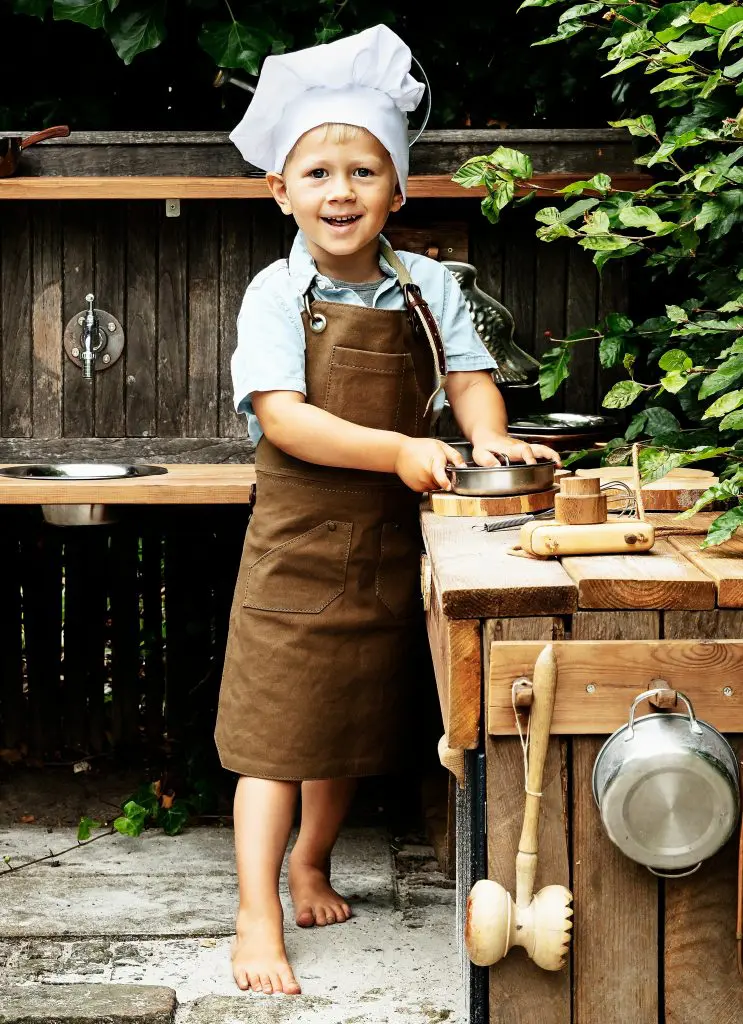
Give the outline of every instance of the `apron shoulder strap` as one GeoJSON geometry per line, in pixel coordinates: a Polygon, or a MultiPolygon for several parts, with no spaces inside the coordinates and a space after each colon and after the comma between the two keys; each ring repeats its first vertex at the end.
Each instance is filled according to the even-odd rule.
{"type": "Polygon", "coordinates": [[[437,375],[437,387],[427,401],[426,414],[435,397],[445,386],[447,372],[445,351],[439,328],[433,315],[419,288],[413,281],[408,270],[393,249],[388,244],[381,242],[381,253],[396,273],[402,289],[409,316],[415,330],[423,335],[427,341],[431,350],[437,375]]]}

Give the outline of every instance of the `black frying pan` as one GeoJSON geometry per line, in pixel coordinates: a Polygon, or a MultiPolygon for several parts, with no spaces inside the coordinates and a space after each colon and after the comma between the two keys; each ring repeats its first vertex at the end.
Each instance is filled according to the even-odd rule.
{"type": "Polygon", "coordinates": [[[0,177],[10,177],[16,173],[20,157],[21,151],[34,144],[52,138],[68,137],[70,133],[69,126],[54,126],[22,138],[20,133],[9,133],[5,135],[0,135],[0,177]]]}

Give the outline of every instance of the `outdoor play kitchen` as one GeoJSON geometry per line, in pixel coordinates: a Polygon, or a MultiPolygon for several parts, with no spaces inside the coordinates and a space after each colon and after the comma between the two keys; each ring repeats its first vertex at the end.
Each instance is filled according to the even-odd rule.
{"type": "MultiPolygon", "coordinates": [[[[559,451],[564,467],[546,459],[479,466],[448,407],[435,429],[466,461],[446,468],[452,489],[422,496],[420,589],[432,662],[429,695],[441,710],[436,769],[420,795],[439,866],[456,887],[456,928],[468,1024],[731,1024],[743,1019],[743,838],[740,830],[743,715],[743,540],[704,544],[715,521],[737,507],[736,478],[725,460],[735,444],[701,438],[700,386],[683,409],[708,455],[649,466],[648,449],[682,428],[669,403],[628,408],[648,385],[634,367],[641,351],[620,341],[653,305],[618,259],[597,267],[591,246],[543,244],[591,228],[592,205],[580,210],[580,227],[549,212],[560,189],[586,204],[612,189],[623,195],[652,186],[652,169],[635,163],[637,130],[485,128],[425,131],[411,153],[410,201],[384,232],[394,248],[423,253],[446,264],[462,288],[475,328],[494,359],[513,437],[559,451]],[[457,181],[457,169],[498,148],[526,155],[528,166],[510,156],[512,195],[545,188],[532,207],[481,215],[509,179],[457,181]],[[601,405],[607,393],[630,395],[634,398],[601,405]],[[589,325],[608,324],[597,345],[589,325]]],[[[0,146],[0,760],[36,766],[110,758],[138,765],[156,748],[177,758],[198,736],[194,756],[208,761],[232,596],[255,491],[254,447],[233,407],[230,372],[235,317],[247,282],[290,248],[294,228],[269,199],[262,175],[247,168],[223,131],[77,131],[62,123],[40,131],[5,131],[0,146]]],[[[682,334],[658,356],[670,397],[699,369],[682,348],[694,344],[682,334]]],[[[668,305],[679,331],[710,310],[668,305]]],[[[246,87],[241,77],[222,70],[217,88],[246,87]]],[[[653,222],[635,211],[623,225],[634,230],[653,222]]],[[[740,413],[732,398],[718,416],[740,413]]]]}

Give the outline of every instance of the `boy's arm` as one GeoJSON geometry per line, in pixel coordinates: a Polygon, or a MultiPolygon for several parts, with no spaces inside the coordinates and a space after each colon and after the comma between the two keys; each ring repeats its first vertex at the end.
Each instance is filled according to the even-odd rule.
{"type": "Polygon", "coordinates": [[[461,456],[446,444],[433,438],[412,438],[401,433],[370,428],[350,422],[306,402],[303,395],[294,391],[252,392],[252,404],[265,436],[276,446],[288,454],[305,461],[321,465],[398,474],[405,483],[414,490],[423,491],[438,487],[447,490],[452,486],[445,472],[446,462],[462,463],[461,456]]]}
{"type": "Polygon", "coordinates": [[[507,427],[508,421],[505,403],[489,372],[484,371],[451,371],[447,377],[446,392],[455,417],[465,436],[473,443],[473,460],[483,466],[496,465],[498,461],[492,453],[496,452],[515,460],[533,464],[537,458],[549,458],[560,464],[558,453],[544,445],[530,445],[509,436],[507,427]]]}

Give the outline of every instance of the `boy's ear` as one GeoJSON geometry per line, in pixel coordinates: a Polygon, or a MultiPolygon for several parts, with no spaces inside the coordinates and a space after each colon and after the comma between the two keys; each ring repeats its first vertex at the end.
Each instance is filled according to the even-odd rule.
{"type": "Polygon", "coordinates": [[[395,213],[399,211],[403,204],[403,197],[398,183],[396,184],[394,194],[391,202],[390,211],[391,213],[395,213]]]}
{"type": "Polygon", "coordinates": [[[275,200],[285,215],[292,215],[291,203],[286,188],[286,183],[283,175],[276,172],[268,172],[266,175],[266,180],[269,188],[275,200]]]}

